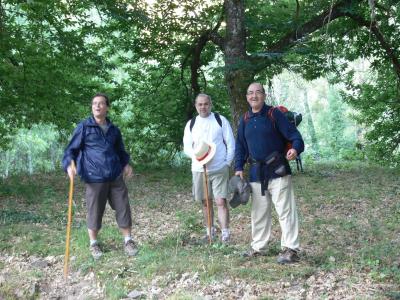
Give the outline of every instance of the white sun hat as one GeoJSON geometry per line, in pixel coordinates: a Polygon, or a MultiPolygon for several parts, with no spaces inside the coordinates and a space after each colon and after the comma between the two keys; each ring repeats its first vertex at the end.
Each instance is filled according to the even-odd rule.
{"type": "Polygon", "coordinates": [[[199,164],[204,165],[208,163],[214,156],[216,152],[216,147],[215,143],[209,143],[205,141],[201,141],[194,149],[193,153],[193,157],[199,164]]]}

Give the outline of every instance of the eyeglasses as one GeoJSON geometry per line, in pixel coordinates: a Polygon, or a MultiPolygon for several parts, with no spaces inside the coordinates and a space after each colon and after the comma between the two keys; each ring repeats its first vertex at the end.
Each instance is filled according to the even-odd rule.
{"type": "Polygon", "coordinates": [[[105,106],[108,104],[105,102],[102,101],[98,102],[92,102],[92,106],[105,106]]]}
{"type": "Polygon", "coordinates": [[[255,90],[257,91],[247,91],[246,95],[249,96],[254,95],[254,94],[258,96],[263,95],[264,95],[264,92],[260,90],[255,90]]]}

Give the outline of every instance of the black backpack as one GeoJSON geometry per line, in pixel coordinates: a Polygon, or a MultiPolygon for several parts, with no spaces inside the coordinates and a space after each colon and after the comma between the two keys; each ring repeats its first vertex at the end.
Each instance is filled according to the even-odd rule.
{"type": "MultiPolygon", "coordinates": [[[[218,113],[214,113],[215,118],[218,123],[221,128],[222,126],[222,121],[220,115],[218,113]]],[[[195,116],[191,119],[190,124],[190,132],[192,132],[192,129],[195,123],[196,119],[197,116],[195,116]]]]}

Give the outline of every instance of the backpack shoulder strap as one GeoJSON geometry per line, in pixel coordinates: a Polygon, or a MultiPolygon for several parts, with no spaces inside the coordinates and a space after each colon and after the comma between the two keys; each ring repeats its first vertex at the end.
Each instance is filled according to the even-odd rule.
{"type": "Polygon", "coordinates": [[[273,124],[274,129],[276,129],[276,124],[275,120],[276,121],[273,115],[274,112],[277,107],[273,106],[267,111],[267,118],[269,118],[273,124]]]}
{"type": "Polygon", "coordinates": [[[275,119],[273,115],[273,113],[276,108],[277,107],[273,106],[267,111],[267,116],[275,125],[275,119]]]}
{"type": "Polygon", "coordinates": [[[245,123],[246,125],[249,120],[250,116],[249,115],[249,111],[246,111],[243,117],[244,125],[245,123]]]}
{"type": "MultiPolygon", "coordinates": [[[[220,127],[222,127],[222,120],[219,114],[220,113],[214,113],[215,118],[220,127]]],[[[192,131],[194,125],[196,120],[196,116],[192,118],[190,122],[190,131],[192,131]]]]}
{"type": "Polygon", "coordinates": [[[192,129],[194,125],[196,120],[196,116],[195,116],[191,119],[190,124],[190,132],[192,132],[192,129]]]}
{"type": "Polygon", "coordinates": [[[222,121],[220,116],[219,113],[214,113],[215,118],[218,123],[221,128],[222,126],[222,121]]]}

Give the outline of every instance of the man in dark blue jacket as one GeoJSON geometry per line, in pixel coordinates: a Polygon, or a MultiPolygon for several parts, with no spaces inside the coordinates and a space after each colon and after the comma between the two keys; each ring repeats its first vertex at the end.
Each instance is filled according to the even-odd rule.
{"type": "Polygon", "coordinates": [[[253,257],[259,255],[265,255],[271,232],[271,203],[273,203],[277,212],[282,233],[281,240],[281,246],[282,250],[278,257],[278,263],[292,263],[299,260],[298,216],[294,197],[290,167],[288,161],[296,158],[304,149],[304,142],[300,134],[294,125],[290,123],[282,112],[265,104],[265,91],[261,83],[253,83],[248,86],[246,97],[251,108],[240,121],[237,134],[235,156],[235,174],[243,178],[243,169],[247,160],[250,164],[249,177],[252,190],[252,208],[251,212],[252,234],[252,241],[250,250],[243,254],[247,257],[253,257]],[[286,153],[285,148],[287,141],[291,142],[291,147],[286,153]]]}
{"type": "Polygon", "coordinates": [[[97,238],[98,233],[102,225],[102,219],[107,201],[115,212],[117,223],[124,237],[124,250],[130,256],[136,255],[138,250],[131,236],[132,220],[127,188],[123,179],[132,177],[132,169],[128,163],[130,158],[125,150],[120,130],[110,122],[107,116],[109,105],[109,99],[105,94],[99,93],[92,98],[92,116],[77,125],[70,142],[65,150],[63,160],[63,167],[71,179],[77,172],[85,183],[86,189],[87,221],[91,255],[96,259],[100,258],[102,254],[97,238]],[[72,161],[76,162],[77,168],[73,165],[72,161]]]}

